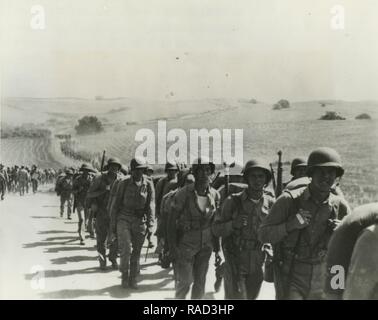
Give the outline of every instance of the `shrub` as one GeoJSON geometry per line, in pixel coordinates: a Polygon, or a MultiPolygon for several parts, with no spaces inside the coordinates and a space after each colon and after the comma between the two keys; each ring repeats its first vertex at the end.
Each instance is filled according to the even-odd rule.
{"type": "Polygon", "coordinates": [[[362,120],[370,120],[371,118],[372,117],[368,114],[366,113],[362,113],[364,114],[361,114],[355,117],[355,119],[362,120]]]}
{"type": "Polygon", "coordinates": [[[327,111],[326,114],[320,117],[319,120],[344,120],[347,119],[343,117],[336,112],[332,111],[327,111]]]}

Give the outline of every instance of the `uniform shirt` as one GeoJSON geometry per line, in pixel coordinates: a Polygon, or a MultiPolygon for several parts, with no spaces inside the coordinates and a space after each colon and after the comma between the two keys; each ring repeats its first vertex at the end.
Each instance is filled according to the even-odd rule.
{"type": "Polygon", "coordinates": [[[91,184],[92,179],[91,175],[87,175],[86,177],[82,174],[81,174],[74,179],[73,186],[73,190],[75,194],[76,201],[83,206],[84,206],[85,199],[88,191],[91,184]]]}
{"type": "Polygon", "coordinates": [[[113,184],[116,180],[120,179],[121,176],[118,173],[115,178],[109,176],[108,173],[104,173],[95,177],[88,190],[87,197],[89,199],[89,203],[96,203],[98,207],[101,212],[106,212],[110,196],[110,191],[113,184]]]}
{"type": "Polygon", "coordinates": [[[19,169],[18,176],[18,181],[21,182],[25,182],[29,181],[29,174],[25,169],[21,169],[20,171],[19,169]]]}
{"type": "Polygon", "coordinates": [[[262,196],[258,201],[254,201],[248,198],[247,190],[244,190],[243,192],[229,196],[225,201],[220,211],[216,216],[213,227],[213,231],[216,236],[221,236],[222,238],[226,238],[231,235],[235,235],[242,240],[258,242],[258,230],[261,223],[267,216],[275,200],[272,194],[264,192],[262,196]],[[247,216],[247,226],[237,230],[233,228],[233,224],[236,219],[239,219],[241,215],[247,216]]]}
{"type": "Polygon", "coordinates": [[[210,187],[206,190],[206,196],[208,200],[208,204],[205,210],[201,211],[198,205],[197,193],[195,189],[195,185],[191,184],[180,189],[174,196],[172,207],[172,213],[169,219],[169,225],[168,240],[170,244],[183,245],[188,248],[195,250],[199,250],[205,246],[214,246],[214,241],[213,236],[211,231],[211,227],[215,213],[219,209],[220,195],[216,190],[210,187]],[[177,242],[176,234],[179,234],[179,242],[177,242]]]}
{"type": "Polygon", "coordinates": [[[143,175],[141,183],[135,182],[132,176],[130,176],[119,182],[115,194],[114,200],[110,207],[110,212],[113,223],[119,220],[128,220],[131,218],[139,218],[147,222],[148,227],[152,227],[154,223],[155,213],[155,193],[153,183],[147,176],[143,175]]]}
{"type": "Polygon", "coordinates": [[[262,242],[274,244],[282,242],[283,248],[291,251],[295,248],[298,260],[305,262],[310,262],[315,256],[319,256],[321,252],[325,253],[332,231],[328,226],[328,219],[337,219],[341,220],[344,216],[350,213],[350,208],[344,198],[330,193],[328,198],[324,202],[319,203],[312,197],[308,186],[304,188],[298,189],[283,193],[277,200],[273,206],[270,213],[263,222],[259,231],[259,237],[262,242]],[[286,223],[298,213],[299,208],[308,211],[312,216],[309,226],[301,230],[295,230],[289,233],[286,231],[286,223]],[[298,237],[300,240],[298,244],[298,237]]]}
{"type": "Polygon", "coordinates": [[[72,177],[67,176],[63,176],[58,182],[58,187],[62,196],[71,196],[73,188],[73,181],[72,177]]]}
{"type": "Polygon", "coordinates": [[[160,214],[160,208],[161,202],[164,196],[172,190],[176,189],[178,185],[177,177],[171,180],[168,180],[168,177],[163,177],[157,182],[156,187],[156,215],[159,216],[160,214]]]}
{"type": "Polygon", "coordinates": [[[344,299],[353,300],[361,299],[366,300],[371,299],[378,300],[378,223],[365,229],[359,238],[354,248],[344,293],[344,299]]]}

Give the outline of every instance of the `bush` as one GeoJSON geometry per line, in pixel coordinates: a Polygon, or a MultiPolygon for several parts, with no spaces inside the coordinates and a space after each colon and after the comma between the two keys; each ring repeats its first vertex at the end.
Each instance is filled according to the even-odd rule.
{"type": "Polygon", "coordinates": [[[98,133],[104,130],[101,122],[99,121],[97,117],[93,116],[84,116],[84,117],[78,120],[78,125],[74,127],[78,135],[98,133]]]}
{"type": "Polygon", "coordinates": [[[327,113],[326,111],[326,114],[320,117],[319,120],[343,120],[347,119],[343,117],[336,112],[332,111],[328,111],[327,113]]]}
{"type": "Polygon", "coordinates": [[[277,102],[277,103],[273,105],[273,110],[278,110],[288,108],[290,108],[290,104],[288,100],[282,99],[277,102]]]}
{"type": "Polygon", "coordinates": [[[355,117],[355,119],[362,120],[370,120],[371,118],[372,117],[368,114],[366,113],[362,113],[364,114],[361,114],[355,117]]]}

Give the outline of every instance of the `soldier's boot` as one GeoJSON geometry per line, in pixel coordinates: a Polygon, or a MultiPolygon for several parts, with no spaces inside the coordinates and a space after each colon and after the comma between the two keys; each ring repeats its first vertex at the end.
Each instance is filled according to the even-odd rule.
{"type": "Polygon", "coordinates": [[[132,289],[137,290],[139,288],[137,282],[136,277],[131,277],[130,275],[129,282],[129,287],[132,289]]]}
{"type": "Polygon", "coordinates": [[[121,284],[122,288],[126,289],[129,288],[129,279],[128,274],[127,272],[123,272],[122,275],[122,279],[121,284]]]}
{"type": "Polygon", "coordinates": [[[118,264],[116,258],[112,258],[111,260],[109,257],[109,261],[110,261],[112,265],[112,269],[114,270],[118,270],[118,264]]]}
{"type": "Polygon", "coordinates": [[[99,259],[100,269],[102,270],[106,270],[106,267],[107,263],[105,255],[99,254],[99,259]]]}

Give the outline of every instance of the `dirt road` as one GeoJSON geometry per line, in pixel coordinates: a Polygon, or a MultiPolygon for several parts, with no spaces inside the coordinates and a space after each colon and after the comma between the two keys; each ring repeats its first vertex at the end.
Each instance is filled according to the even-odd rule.
{"type": "MultiPolygon", "coordinates": [[[[172,271],[163,269],[156,264],[156,258],[153,254],[149,254],[147,261],[144,261],[146,247],[142,249],[141,272],[139,290],[125,290],[120,287],[120,272],[110,268],[104,272],[98,269],[97,254],[94,240],[88,238],[85,245],[80,245],[77,234],[77,214],[72,215],[72,220],[59,217],[59,199],[52,193],[48,193],[46,189],[36,194],[28,194],[22,197],[8,193],[5,200],[0,202],[0,299],[135,299],[139,300],[148,299],[170,299],[174,298],[172,271]]],[[[224,295],[223,290],[215,294],[213,286],[215,278],[212,259],[209,271],[206,289],[206,299],[223,299],[224,295]]],[[[274,290],[271,284],[264,283],[259,299],[274,299],[274,290]]]]}

